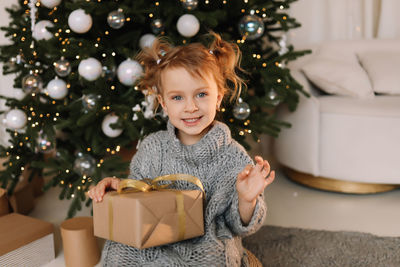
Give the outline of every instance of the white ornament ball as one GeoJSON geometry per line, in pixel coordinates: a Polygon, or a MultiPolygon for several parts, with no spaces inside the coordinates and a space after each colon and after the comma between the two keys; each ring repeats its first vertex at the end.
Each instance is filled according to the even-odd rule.
{"type": "Polygon", "coordinates": [[[20,129],[24,127],[26,125],[27,121],[27,116],[25,112],[19,109],[13,109],[8,112],[6,116],[6,124],[8,128],[15,129],[20,129]]]}
{"type": "Polygon", "coordinates": [[[152,34],[145,34],[140,38],[139,43],[139,45],[141,49],[144,49],[146,47],[151,47],[153,43],[156,38],[156,36],[152,34]]]}
{"type": "Polygon", "coordinates": [[[200,24],[199,21],[194,15],[190,14],[184,14],[178,19],[177,24],[177,29],[180,34],[185,37],[190,37],[195,36],[198,32],[200,28],[200,24]]]}
{"type": "Polygon", "coordinates": [[[52,9],[57,6],[61,3],[61,0],[41,0],[40,3],[44,6],[48,8],[52,9]]]}
{"type": "Polygon", "coordinates": [[[88,13],[87,15],[83,9],[77,9],[70,13],[70,14],[68,18],[68,24],[72,31],[73,31],[80,34],[85,33],[90,30],[91,27],[93,22],[91,17],[88,13]]]}
{"type": "Polygon", "coordinates": [[[37,22],[34,27],[32,35],[33,38],[38,41],[41,40],[48,40],[53,37],[52,33],[47,30],[46,27],[53,27],[54,25],[51,21],[47,20],[44,20],[37,22]]]}
{"type": "Polygon", "coordinates": [[[102,130],[106,136],[113,138],[114,138],[120,135],[123,131],[123,129],[114,129],[110,127],[110,124],[113,124],[117,122],[119,118],[117,115],[109,114],[105,116],[102,123],[102,130]]]}
{"type": "Polygon", "coordinates": [[[59,100],[64,98],[68,93],[68,90],[66,82],[64,80],[55,78],[57,79],[55,79],[51,80],[48,84],[46,90],[48,94],[51,98],[59,100]]]}
{"type": "Polygon", "coordinates": [[[91,57],[90,58],[83,60],[79,63],[78,70],[79,74],[87,80],[89,81],[93,81],[100,77],[102,73],[102,66],[99,60],[91,57]]]}
{"type": "Polygon", "coordinates": [[[143,72],[143,68],[142,67],[137,61],[129,59],[128,59],[124,61],[118,66],[117,73],[118,78],[121,83],[127,86],[129,86],[133,85],[136,80],[141,76],[143,72]]]}

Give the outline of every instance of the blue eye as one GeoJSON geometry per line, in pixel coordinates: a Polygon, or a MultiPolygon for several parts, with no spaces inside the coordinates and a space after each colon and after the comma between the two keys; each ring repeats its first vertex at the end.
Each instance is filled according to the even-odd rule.
{"type": "Polygon", "coordinates": [[[200,97],[205,97],[207,94],[203,92],[202,92],[197,95],[200,97]]]}
{"type": "Polygon", "coordinates": [[[173,96],[172,99],[175,100],[180,100],[183,98],[180,96],[173,96]]]}

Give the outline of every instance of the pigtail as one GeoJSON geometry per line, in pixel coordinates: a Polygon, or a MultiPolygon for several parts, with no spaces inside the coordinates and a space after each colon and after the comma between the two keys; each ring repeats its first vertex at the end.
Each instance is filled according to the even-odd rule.
{"type": "Polygon", "coordinates": [[[210,32],[210,34],[214,39],[209,48],[210,53],[214,55],[221,70],[221,74],[222,74],[226,82],[226,88],[230,89],[230,95],[229,99],[231,103],[241,95],[242,86],[246,86],[243,80],[237,75],[236,71],[245,72],[240,68],[241,54],[239,47],[234,43],[228,42],[223,40],[220,35],[214,32],[210,32]]]}
{"type": "Polygon", "coordinates": [[[136,57],[139,62],[144,66],[144,74],[140,80],[138,85],[139,89],[143,91],[146,90],[150,93],[158,94],[160,89],[160,75],[162,59],[168,51],[170,51],[171,47],[168,42],[160,38],[156,38],[153,43],[151,47],[147,47],[142,50],[136,57]]]}

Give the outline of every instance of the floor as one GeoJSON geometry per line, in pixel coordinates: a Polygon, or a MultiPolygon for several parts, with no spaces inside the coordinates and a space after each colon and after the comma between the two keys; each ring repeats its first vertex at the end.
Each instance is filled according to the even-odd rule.
{"type": "MultiPolygon", "coordinates": [[[[333,193],[308,188],[291,181],[278,169],[276,181],[265,190],[265,198],[268,205],[268,214],[265,224],[270,225],[289,227],[296,227],[312,229],[339,230],[367,232],[383,236],[400,236],[400,210],[399,206],[400,200],[400,189],[389,192],[369,195],[357,195],[333,193]]],[[[56,228],[55,238],[56,250],[56,258],[45,267],[58,267],[65,266],[59,227],[60,223],[64,220],[70,202],[58,200],[59,188],[53,188],[38,198],[35,209],[30,215],[53,223],[56,228]]],[[[90,216],[90,209],[85,209],[76,216],[90,216]]],[[[103,241],[99,240],[100,247],[103,241]]],[[[101,266],[100,262],[95,266],[101,266]]]]}

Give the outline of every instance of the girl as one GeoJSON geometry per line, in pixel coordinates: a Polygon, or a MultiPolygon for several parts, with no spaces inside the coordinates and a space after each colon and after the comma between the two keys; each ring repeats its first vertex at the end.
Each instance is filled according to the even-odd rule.
{"type": "MultiPolygon", "coordinates": [[[[235,74],[235,68],[239,68],[240,52],[237,45],[222,40],[219,35],[212,33],[214,40],[209,47],[196,43],[183,46],[173,47],[162,41],[156,40],[152,47],[144,50],[138,55],[138,60],[145,64],[145,72],[139,85],[141,89],[157,95],[158,100],[169,119],[166,131],[159,131],[148,136],[142,142],[130,165],[130,179],[153,178],[166,174],[184,173],[198,177],[203,184],[206,194],[204,217],[205,232],[204,236],[167,245],[140,250],[117,242],[107,241],[103,250],[103,264],[107,266],[249,266],[248,256],[242,246],[241,237],[254,233],[261,227],[266,215],[266,207],[263,196],[264,188],[274,180],[275,174],[270,168],[268,162],[259,156],[255,157],[256,166],[241,145],[232,139],[229,128],[224,124],[215,120],[216,112],[219,108],[224,97],[229,94],[231,101],[240,94],[242,80],[235,74]]],[[[89,196],[95,201],[101,201],[107,188],[117,189],[120,181],[118,178],[105,178],[89,191],[89,196]]],[[[175,187],[181,189],[196,189],[194,186],[179,180],[175,187]]]]}

